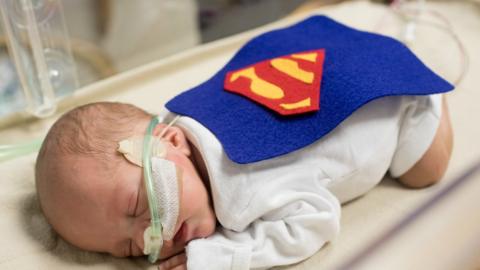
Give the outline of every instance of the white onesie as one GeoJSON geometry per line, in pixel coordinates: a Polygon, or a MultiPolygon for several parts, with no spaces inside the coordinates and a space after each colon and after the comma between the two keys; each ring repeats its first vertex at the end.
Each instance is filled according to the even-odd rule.
{"type": "MultiPolygon", "coordinates": [[[[184,130],[190,142],[198,148],[207,167],[216,217],[222,226],[210,237],[191,241],[187,246],[187,269],[192,270],[263,269],[275,266],[296,263],[313,255],[327,242],[333,240],[339,232],[340,204],[362,195],[379,183],[388,170],[394,178],[402,175],[418,161],[431,144],[438,126],[441,112],[441,95],[426,96],[397,96],[380,98],[364,105],[326,136],[307,147],[276,158],[250,164],[236,164],[225,155],[219,142],[210,131],[191,118],[181,117],[176,124],[184,130]]],[[[170,117],[172,113],[164,113],[164,117],[170,117]]]]}

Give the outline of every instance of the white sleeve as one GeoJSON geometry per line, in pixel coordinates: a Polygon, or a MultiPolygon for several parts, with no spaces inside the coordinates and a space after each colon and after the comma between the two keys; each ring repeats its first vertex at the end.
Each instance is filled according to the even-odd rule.
{"type": "Polygon", "coordinates": [[[439,94],[436,95],[422,96],[416,96],[406,97],[406,108],[404,112],[399,132],[398,143],[389,169],[392,176],[396,178],[408,171],[423,155],[427,151],[434,139],[440,120],[442,104],[442,96],[439,94]]]}
{"type": "Polygon", "coordinates": [[[228,270],[264,269],[279,265],[285,265],[295,263],[305,259],[317,252],[325,243],[334,239],[339,231],[340,205],[337,199],[325,188],[319,185],[297,184],[303,179],[296,179],[286,191],[284,185],[277,185],[263,189],[260,196],[254,197],[249,206],[249,217],[256,217],[243,231],[235,231],[221,228],[213,235],[207,238],[194,240],[189,243],[186,249],[187,255],[187,269],[192,270],[200,269],[219,270],[228,270]]]}

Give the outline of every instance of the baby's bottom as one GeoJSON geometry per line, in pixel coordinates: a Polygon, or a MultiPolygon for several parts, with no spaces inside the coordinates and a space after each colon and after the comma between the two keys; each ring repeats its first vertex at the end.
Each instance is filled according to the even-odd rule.
{"type": "Polygon", "coordinates": [[[399,177],[399,181],[406,186],[413,188],[421,188],[429,186],[441,180],[444,175],[448,165],[452,151],[453,143],[453,133],[445,94],[442,98],[442,113],[438,129],[432,143],[429,148],[418,162],[409,170],[406,173],[399,177]]]}

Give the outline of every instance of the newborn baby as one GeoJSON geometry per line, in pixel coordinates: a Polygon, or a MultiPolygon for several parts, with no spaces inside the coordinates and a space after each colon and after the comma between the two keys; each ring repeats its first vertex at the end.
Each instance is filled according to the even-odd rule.
{"type": "MultiPolygon", "coordinates": [[[[174,126],[168,127],[163,123],[158,124],[153,131],[154,136],[161,135],[166,148],[166,159],[172,161],[181,172],[179,179],[179,212],[174,238],[163,243],[160,258],[171,258],[163,262],[165,267],[186,266],[186,257],[182,252],[187,244],[189,269],[231,269],[258,268],[297,262],[310,256],[338,234],[340,213],[339,204],[360,196],[377,184],[388,170],[403,183],[412,187],[424,187],[436,182],[441,178],[447,166],[451,151],[451,130],[446,104],[442,103],[440,94],[435,96],[387,97],[372,102],[357,111],[325,138],[306,148],[285,156],[249,165],[234,164],[221,152],[221,147],[212,134],[191,118],[181,116],[174,126]],[[212,205],[212,198],[221,227],[216,229],[216,217],[212,205]]],[[[144,255],[144,230],[149,226],[150,217],[141,168],[130,161],[118,150],[120,141],[135,136],[143,136],[152,115],[132,105],[106,102],[90,104],[74,109],[63,116],[52,126],[39,153],[36,166],[36,182],[41,207],[48,221],[65,240],[82,249],[108,253],[119,257],[144,255]]],[[[162,120],[172,119],[172,113],[164,113],[159,116],[162,120]]]]}
{"type": "MultiPolygon", "coordinates": [[[[141,168],[130,162],[118,151],[118,142],[133,135],[143,135],[152,116],[144,111],[131,105],[112,103],[98,103],[78,108],[65,115],[51,128],[39,154],[36,169],[37,189],[42,208],[48,220],[59,234],[66,240],[83,249],[102,252],[107,252],[120,257],[142,255],[144,231],[149,224],[150,218],[141,168]]],[[[195,238],[205,237],[214,233],[216,221],[204,180],[199,175],[205,174],[194,157],[193,150],[180,129],[176,127],[170,127],[163,138],[167,143],[166,159],[173,161],[182,171],[180,198],[180,207],[175,238],[165,242],[161,254],[161,258],[168,257],[181,251],[187,242],[195,238]]],[[[165,124],[160,124],[155,128],[153,135],[159,135],[165,124]]]]}
{"type": "Polygon", "coordinates": [[[452,147],[452,135],[446,102],[442,95],[454,87],[430,70],[402,44],[390,38],[352,29],[324,16],[314,16],[292,26],[260,35],[244,45],[223,68],[207,81],[173,98],[165,106],[168,110],[155,117],[131,105],[115,103],[94,103],[77,108],[62,116],[49,131],[38,156],[36,168],[36,182],[41,207],[51,225],[65,240],[83,249],[108,253],[118,256],[137,256],[148,254],[153,262],[159,254],[162,268],[225,270],[262,269],[299,262],[311,256],[339,234],[340,204],[361,196],[378,184],[386,173],[410,187],[425,187],[441,179],[447,167],[452,147]],[[138,146],[150,140],[150,134],[156,137],[151,159],[147,148],[138,146]],[[150,192],[150,183],[163,187],[150,192]],[[162,227],[160,236],[156,234],[159,221],[162,227]],[[154,193],[160,200],[151,199],[154,193]]]}

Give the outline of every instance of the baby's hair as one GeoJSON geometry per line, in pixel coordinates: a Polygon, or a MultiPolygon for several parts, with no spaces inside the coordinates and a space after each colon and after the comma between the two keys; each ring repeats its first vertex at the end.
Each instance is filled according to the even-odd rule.
{"type": "Polygon", "coordinates": [[[42,162],[54,162],[50,157],[60,155],[87,155],[107,164],[117,155],[116,151],[119,141],[133,135],[139,125],[143,123],[144,127],[152,115],[141,109],[133,105],[113,102],[98,102],[81,106],[74,109],[61,116],[49,131],[42,145],[37,158],[36,170],[37,172],[42,162]]]}
{"type": "Polygon", "coordinates": [[[69,178],[77,157],[85,157],[93,159],[102,168],[95,173],[100,174],[112,174],[123,159],[117,151],[119,141],[137,134],[141,135],[145,130],[152,116],[144,110],[129,104],[106,102],[97,102],[78,107],[68,112],[59,118],[49,131],[38,154],[35,169],[35,179],[39,204],[48,222],[54,226],[59,214],[55,210],[59,204],[55,201],[59,191],[68,190],[74,181],[69,178]],[[69,162],[66,160],[74,160],[69,162]]]}

